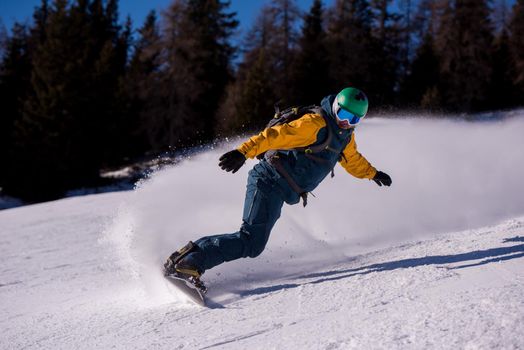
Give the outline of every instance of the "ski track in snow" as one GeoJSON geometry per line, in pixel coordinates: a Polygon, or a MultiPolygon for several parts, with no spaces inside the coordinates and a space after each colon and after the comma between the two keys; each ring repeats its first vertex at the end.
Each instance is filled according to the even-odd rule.
{"type": "Polygon", "coordinates": [[[522,195],[524,118],[520,117],[494,123],[473,123],[427,120],[371,120],[356,133],[360,151],[377,167],[393,175],[393,187],[384,190],[365,180],[352,179],[337,167],[336,178],[324,181],[307,208],[286,206],[264,253],[256,259],[244,259],[219,266],[205,274],[212,302],[210,309],[197,308],[178,295],[160,275],[162,260],[178,246],[206,234],[232,232],[239,225],[246,174],[253,162],[234,175],[223,173],[215,166],[218,155],[237,144],[227,144],[158,172],[132,192],[86,196],[0,211],[0,349],[91,349],[95,348],[140,349],[242,349],[295,348],[318,349],[419,349],[423,348],[456,349],[524,349],[524,200],[522,195]]]}

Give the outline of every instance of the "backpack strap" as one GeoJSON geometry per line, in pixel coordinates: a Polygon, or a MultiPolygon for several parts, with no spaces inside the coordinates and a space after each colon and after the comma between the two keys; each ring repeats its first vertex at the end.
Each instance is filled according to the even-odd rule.
{"type": "Polygon", "coordinates": [[[306,108],[308,108],[310,112],[321,115],[324,119],[326,124],[327,132],[327,136],[325,140],[321,144],[308,146],[306,147],[297,148],[297,150],[305,152],[308,157],[316,161],[324,161],[324,159],[317,157],[311,156],[314,154],[326,150],[337,153],[337,151],[329,147],[330,144],[333,138],[334,131],[332,126],[328,118],[329,118],[321,107],[315,106],[310,106],[306,108]]]}
{"type": "MultiPolygon", "coordinates": [[[[328,134],[323,143],[317,145],[298,148],[295,150],[304,152],[306,157],[318,162],[327,162],[329,161],[313,154],[326,150],[327,150],[337,153],[337,151],[330,148],[329,146],[333,138],[334,131],[327,116],[321,107],[315,106],[310,106],[292,111],[296,114],[300,113],[305,114],[309,112],[316,114],[320,114],[325,120],[328,134]]],[[[302,199],[304,208],[305,206],[306,208],[308,192],[299,186],[282,164],[280,157],[278,154],[278,150],[273,150],[265,153],[264,157],[277,171],[287,182],[293,191],[297,193],[302,199]]],[[[332,172],[332,178],[333,176],[333,170],[332,172]]]]}
{"type": "Polygon", "coordinates": [[[280,157],[277,151],[270,151],[272,152],[267,152],[265,157],[269,164],[271,164],[277,171],[287,182],[294,192],[296,192],[302,198],[303,202],[303,206],[306,207],[307,205],[307,200],[308,192],[299,186],[282,164],[280,157]]]}

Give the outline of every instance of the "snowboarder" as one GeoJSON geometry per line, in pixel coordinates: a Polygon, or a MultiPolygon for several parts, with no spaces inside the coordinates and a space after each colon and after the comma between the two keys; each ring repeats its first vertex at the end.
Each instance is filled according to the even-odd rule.
{"type": "Polygon", "coordinates": [[[203,291],[206,290],[199,278],[205,271],[224,262],[247,257],[255,257],[261,254],[265,247],[272,229],[279,217],[284,203],[297,204],[302,197],[305,206],[307,202],[307,193],[312,191],[333,169],[338,161],[348,173],[358,178],[366,178],[374,181],[380,186],[390,186],[392,181],[389,175],[374,168],[357,150],[355,140],[354,129],[368,112],[368,99],[362,91],[353,87],[347,87],[337,94],[324,97],[319,108],[290,122],[272,126],[267,128],[257,135],[252,137],[236,149],[226,153],[220,157],[219,166],[224,170],[235,174],[247,159],[265,155],[249,172],[242,224],[238,232],[203,237],[194,242],[190,242],[170,256],[164,266],[166,275],[174,275],[187,279],[203,291]]]}

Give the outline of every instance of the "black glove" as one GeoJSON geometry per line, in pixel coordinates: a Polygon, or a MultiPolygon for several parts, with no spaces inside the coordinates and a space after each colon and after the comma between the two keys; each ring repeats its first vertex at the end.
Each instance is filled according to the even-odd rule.
{"type": "Polygon", "coordinates": [[[389,186],[392,184],[392,180],[390,176],[384,172],[378,171],[377,172],[373,179],[371,179],[377,183],[377,185],[382,186],[382,185],[389,186]]]}
{"type": "Polygon", "coordinates": [[[219,164],[220,168],[226,171],[234,173],[238,171],[246,161],[245,156],[241,152],[237,150],[232,151],[228,152],[221,156],[219,160],[219,164]]]}

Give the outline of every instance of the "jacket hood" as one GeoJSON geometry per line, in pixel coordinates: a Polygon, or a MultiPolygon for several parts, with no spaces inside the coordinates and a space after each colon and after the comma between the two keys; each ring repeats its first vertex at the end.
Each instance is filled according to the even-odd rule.
{"type": "Polygon", "coordinates": [[[334,126],[339,130],[345,130],[350,132],[351,133],[353,132],[354,128],[346,129],[341,128],[338,124],[336,116],[334,114],[333,109],[332,107],[334,102],[337,95],[329,95],[325,97],[324,97],[321,102],[321,107],[328,116],[332,119],[334,126]]]}
{"type": "Polygon", "coordinates": [[[336,95],[331,95],[324,97],[321,102],[321,106],[322,108],[327,114],[328,115],[336,121],[336,119],[333,113],[332,108],[333,103],[336,97],[336,95]]]}

